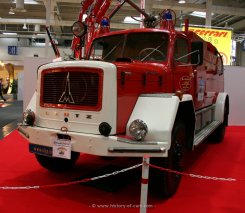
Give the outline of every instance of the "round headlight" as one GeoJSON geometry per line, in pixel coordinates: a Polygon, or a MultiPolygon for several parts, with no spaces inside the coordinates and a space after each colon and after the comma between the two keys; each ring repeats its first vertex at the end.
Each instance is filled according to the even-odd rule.
{"type": "Polygon", "coordinates": [[[26,110],[23,114],[23,119],[24,123],[28,125],[33,126],[35,119],[35,113],[31,110],[30,109],[26,110]]]}
{"type": "Polygon", "coordinates": [[[145,137],[148,131],[148,130],[147,126],[145,122],[139,119],[134,120],[131,124],[130,123],[129,130],[130,134],[137,140],[143,140],[145,137]]]}
{"type": "Polygon", "coordinates": [[[74,23],[72,27],[72,32],[75,36],[80,37],[82,37],[85,33],[86,35],[87,28],[85,24],[79,21],[78,21],[74,23]]]}

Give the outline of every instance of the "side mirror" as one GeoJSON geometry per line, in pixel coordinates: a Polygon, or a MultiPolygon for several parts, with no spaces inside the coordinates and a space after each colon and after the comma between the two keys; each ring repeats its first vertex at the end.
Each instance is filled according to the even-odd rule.
{"type": "Polygon", "coordinates": [[[191,64],[196,65],[202,65],[203,63],[203,42],[197,41],[193,42],[191,44],[191,52],[194,54],[191,54],[191,64]]]}

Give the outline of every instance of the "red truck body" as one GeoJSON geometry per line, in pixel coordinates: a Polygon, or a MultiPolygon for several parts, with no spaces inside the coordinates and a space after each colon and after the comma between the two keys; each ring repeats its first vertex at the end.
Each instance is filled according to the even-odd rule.
{"type": "MultiPolygon", "coordinates": [[[[142,37],[148,33],[162,33],[168,37],[164,49],[167,57],[161,61],[155,61],[147,60],[142,62],[140,59],[132,59],[129,52],[124,55],[120,55],[129,50],[131,47],[126,46],[124,51],[122,46],[120,53],[109,60],[105,59],[105,61],[109,61],[115,64],[117,68],[117,98],[118,96],[117,134],[125,133],[125,127],[140,94],[161,93],[176,93],[176,91],[182,91],[183,93],[192,94],[195,110],[203,108],[215,103],[218,93],[224,91],[224,77],[217,71],[218,61],[222,64],[222,59],[217,54],[217,50],[212,44],[205,41],[191,31],[183,32],[179,32],[172,29],[168,30],[160,29],[153,29],[145,28],[143,29],[137,29],[106,33],[97,37],[95,40],[103,37],[110,38],[118,35],[122,35],[126,36],[132,34],[137,34],[142,35],[142,37]],[[185,64],[175,61],[176,58],[175,53],[176,38],[183,38],[187,43],[188,53],[191,52],[191,43],[196,41],[203,42],[203,65],[190,65],[191,57],[189,55],[185,64]],[[205,84],[203,90],[203,97],[198,99],[198,94],[202,85],[200,85],[201,79],[205,84]]],[[[94,60],[91,52],[88,59],[94,60]]]]}
{"type": "MultiPolygon", "coordinates": [[[[142,157],[146,155],[152,158],[151,162],[171,170],[182,171],[186,150],[192,150],[212,134],[215,142],[221,142],[225,133],[225,129],[228,124],[229,104],[229,97],[224,91],[224,79],[222,57],[212,44],[203,40],[193,32],[188,30],[188,23],[185,27],[185,31],[181,32],[174,29],[171,10],[164,10],[161,14],[159,19],[147,14],[130,0],[120,1],[110,15],[104,16],[112,1],[99,1],[84,0],[78,22],[74,22],[73,29],[74,37],[72,45],[75,60],[69,61],[61,61],[43,65],[38,68],[37,90],[24,113],[23,124],[19,124],[19,132],[30,141],[30,152],[34,153],[38,161],[44,168],[54,171],[66,170],[73,166],[81,153],[111,157],[142,157]],[[109,32],[110,19],[126,1],[145,16],[144,23],[146,28],[109,32]],[[88,13],[85,23],[81,22],[84,13],[88,13]],[[161,25],[157,30],[156,25],[161,25]]],[[[181,175],[167,172],[160,172],[151,178],[153,187],[162,196],[166,198],[174,195],[180,183],[181,175]]],[[[59,55],[56,47],[55,52],[59,55]]]]}

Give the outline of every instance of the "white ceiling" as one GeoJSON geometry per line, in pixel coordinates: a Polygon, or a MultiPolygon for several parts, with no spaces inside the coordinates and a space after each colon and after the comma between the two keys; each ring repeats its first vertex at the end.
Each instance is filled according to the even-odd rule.
{"type": "MultiPolygon", "coordinates": [[[[10,7],[16,8],[16,0],[0,0],[0,37],[4,37],[3,32],[18,32],[18,36],[28,37],[28,36],[32,35],[35,29],[35,25],[40,25],[40,32],[45,32],[44,28],[46,24],[46,18],[47,14],[45,5],[51,3],[50,17],[51,29],[56,36],[67,38],[72,38],[71,31],[72,24],[77,20],[81,7],[81,0],[25,0],[24,8],[27,12],[20,12],[16,11],[15,14],[9,14],[10,7]],[[23,25],[25,22],[27,26],[27,29],[23,29],[23,25]],[[32,2],[36,4],[27,4],[32,2]]],[[[193,11],[198,11],[205,12],[207,9],[207,1],[212,2],[211,12],[213,13],[212,18],[212,26],[221,27],[231,27],[237,35],[238,34],[245,35],[245,0],[186,0],[187,4],[179,4],[177,0],[146,0],[146,12],[149,12],[155,15],[159,14],[164,9],[172,9],[176,11],[177,17],[177,21],[176,25],[180,26],[185,18],[189,18],[190,24],[201,25],[205,25],[205,19],[194,17],[189,14],[193,11]]],[[[137,26],[130,24],[124,24],[123,21],[126,16],[139,16],[139,13],[128,4],[126,2],[118,13],[111,19],[111,29],[129,29],[137,26]]],[[[112,0],[112,4],[110,11],[118,2],[117,0],[112,0]]],[[[140,0],[132,0],[135,4],[140,5],[140,0]]]]}

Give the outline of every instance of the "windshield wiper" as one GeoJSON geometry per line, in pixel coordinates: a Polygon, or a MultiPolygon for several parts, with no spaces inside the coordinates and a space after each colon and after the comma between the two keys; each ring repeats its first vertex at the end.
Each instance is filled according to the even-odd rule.
{"type": "Polygon", "coordinates": [[[158,51],[161,46],[166,42],[164,40],[161,44],[154,49],[147,55],[143,58],[140,60],[143,61],[151,55],[156,51],[158,51]]]}
{"type": "Polygon", "coordinates": [[[103,60],[112,54],[116,48],[120,45],[122,41],[121,41],[111,49],[102,59],[103,60]]]}

